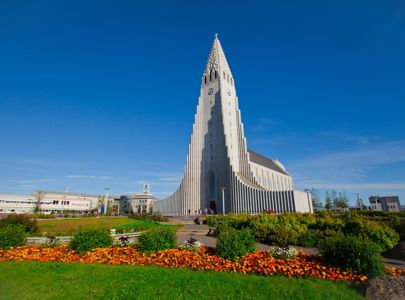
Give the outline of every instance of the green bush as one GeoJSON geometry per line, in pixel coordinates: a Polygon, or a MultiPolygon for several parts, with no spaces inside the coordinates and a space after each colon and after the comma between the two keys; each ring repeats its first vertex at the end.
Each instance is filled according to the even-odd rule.
{"type": "Polygon", "coordinates": [[[319,244],[318,243],[320,236],[320,231],[316,229],[309,229],[303,233],[299,238],[299,245],[306,247],[315,247],[319,244]]]}
{"type": "Polygon", "coordinates": [[[358,218],[348,221],[345,225],[344,230],[343,230],[345,234],[353,235],[357,235],[361,237],[369,239],[381,247],[382,250],[385,251],[394,247],[398,243],[399,239],[399,235],[391,228],[385,224],[358,218]]]}
{"type": "Polygon", "coordinates": [[[30,215],[22,214],[12,214],[5,217],[7,218],[0,219],[0,228],[3,228],[8,226],[9,225],[19,225],[23,226],[25,232],[32,234],[33,233],[37,232],[39,229],[36,219],[32,219],[30,215]]]}
{"type": "Polygon", "coordinates": [[[395,229],[398,234],[399,234],[400,238],[401,241],[405,240],[405,222],[401,222],[395,229]]]}
{"type": "Polygon", "coordinates": [[[325,262],[341,268],[344,270],[353,270],[365,275],[372,277],[380,276],[384,274],[384,266],[381,254],[381,248],[373,242],[369,240],[354,236],[335,235],[320,241],[319,242],[318,250],[325,262]]]}
{"type": "Polygon", "coordinates": [[[164,228],[154,228],[144,233],[138,238],[138,250],[145,253],[149,253],[167,249],[171,249],[176,248],[176,237],[174,229],[164,228]]]}
{"type": "Polygon", "coordinates": [[[258,222],[252,222],[251,225],[250,229],[256,240],[257,241],[264,243],[269,243],[269,238],[274,231],[275,225],[266,223],[258,222]]]}
{"type": "Polygon", "coordinates": [[[72,249],[76,250],[80,253],[86,252],[96,248],[103,248],[108,247],[112,245],[113,240],[110,233],[110,230],[105,228],[86,228],[88,229],[83,229],[79,231],[74,234],[69,246],[72,249]]]}
{"type": "Polygon", "coordinates": [[[148,212],[149,213],[138,213],[130,215],[131,218],[139,220],[148,220],[156,222],[166,222],[167,220],[167,218],[163,216],[160,212],[156,212],[152,213],[148,212]]]}
{"type": "Polygon", "coordinates": [[[298,242],[299,234],[289,226],[287,225],[276,225],[272,231],[270,233],[268,239],[268,243],[271,245],[283,246],[288,245],[294,244],[294,245],[298,244],[298,242]]]}
{"type": "Polygon", "coordinates": [[[229,259],[234,261],[238,259],[247,253],[255,250],[255,240],[253,235],[249,231],[245,230],[237,230],[233,228],[229,228],[220,232],[217,242],[216,250],[216,254],[221,257],[225,259],[229,259]]]}
{"type": "Polygon", "coordinates": [[[9,249],[10,247],[23,246],[25,245],[26,241],[26,235],[25,228],[21,225],[10,224],[8,226],[0,228],[0,249],[9,249]]]}

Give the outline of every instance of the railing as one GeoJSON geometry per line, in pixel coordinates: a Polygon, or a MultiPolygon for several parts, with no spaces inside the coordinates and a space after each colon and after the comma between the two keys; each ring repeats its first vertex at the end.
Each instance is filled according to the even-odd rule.
{"type": "MultiPolygon", "coordinates": [[[[115,241],[119,240],[122,237],[127,237],[131,240],[135,240],[140,236],[141,236],[143,232],[137,232],[127,233],[117,234],[113,232],[112,233],[111,235],[115,241]]],[[[50,237],[27,237],[26,242],[30,244],[40,244],[45,242],[50,239],[48,238],[50,237]]],[[[68,243],[72,240],[72,236],[56,236],[55,239],[56,239],[62,243],[68,243]]]]}

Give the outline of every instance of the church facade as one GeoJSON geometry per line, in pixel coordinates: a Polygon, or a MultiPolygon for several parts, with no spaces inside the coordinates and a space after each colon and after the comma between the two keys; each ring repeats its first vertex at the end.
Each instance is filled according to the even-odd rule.
{"type": "Polygon", "coordinates": [[[159,211],[166,215],[191,214],[209,208],[217,213],[246,212],[254,214],[266,211],[272,211],[276,213],[289,212],[312,212],[311,194],[294,190],[293,180],[284,167],[279,161],[269,159],[255,152],[248,149],[236,93],[234,79],[219,40],[215,37],[202,78],[201,89],[183,177],[177,190],[167,198],[154,203],[154,211],[159,211]]]}

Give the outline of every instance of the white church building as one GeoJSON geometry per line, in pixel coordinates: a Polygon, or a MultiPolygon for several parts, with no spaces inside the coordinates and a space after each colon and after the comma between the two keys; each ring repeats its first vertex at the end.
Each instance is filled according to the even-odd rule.
{"type": "Polygon", "coordinates": [[[234,79],[219,40],[215,37],[207,63],[202,77],[201,88],[184,173],[178,188],[172,195],[167,198],[154,203],[154,211],[159,211],[167,215],[186,214],[208,208],[218,213],[245,212],[254,214],[269,211],[277,213],[288,212],[313,212],[312,201],[309,193],[294,190],[293,180],[282,164],[277,160],[272,160],[248,149],[238,103],[234,79]]]}

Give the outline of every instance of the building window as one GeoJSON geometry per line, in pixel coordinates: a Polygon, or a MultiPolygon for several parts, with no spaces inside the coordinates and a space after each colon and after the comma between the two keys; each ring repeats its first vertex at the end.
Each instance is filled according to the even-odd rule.
{"type": "Polygon", "coordinates": [[[212,172],[211,171],[210,178],[210,199],[215,199],[216,197],[215,174],[212,172]]]}
{"type": "Polygon", "coordinates": [[[204,78],[204,83],[207,84],[207,79],[205,75],[204,78]]]}
{"type": "Polygon", "coordinates": [[[223,78],[226,79],[225,74],[225,72],[223,72],[223,78]]]}

